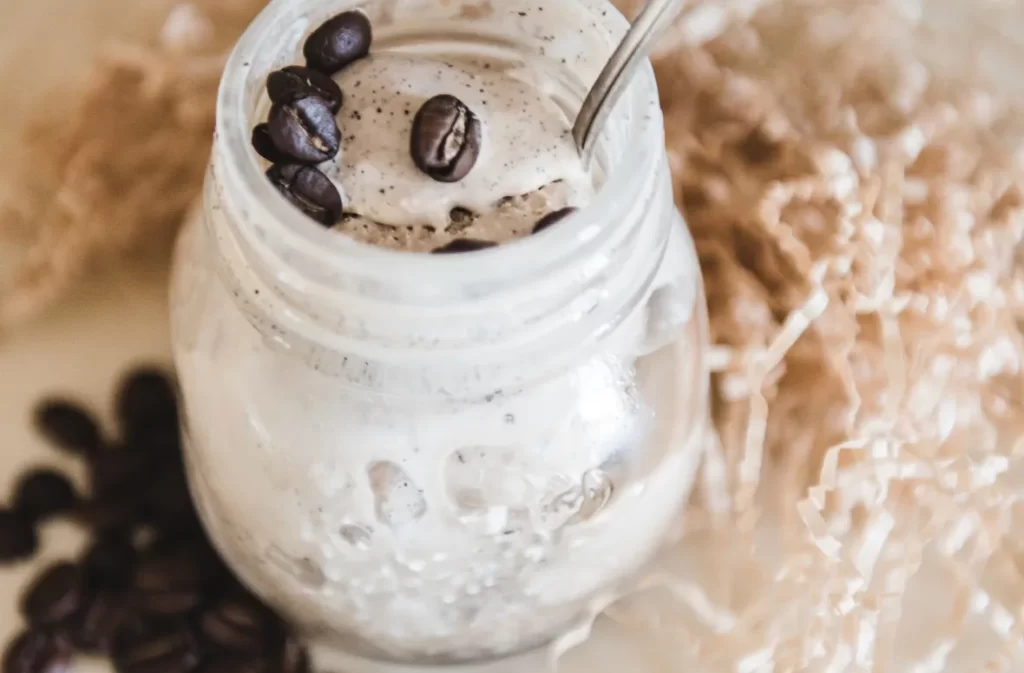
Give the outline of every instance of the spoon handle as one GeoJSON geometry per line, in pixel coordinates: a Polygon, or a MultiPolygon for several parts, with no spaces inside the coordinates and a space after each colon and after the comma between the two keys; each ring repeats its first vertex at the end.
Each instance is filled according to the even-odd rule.
{"type": "Polygon", "coordinates": [[[585,166],[589,164],[593,153],[594,143],[616,103],[626,88],[633,75],[647,57],[657,40],[674,19],[686,0],[649,0],[624,37],[595,82],[582,106],[573,128],[573,137],[585,166]]]}

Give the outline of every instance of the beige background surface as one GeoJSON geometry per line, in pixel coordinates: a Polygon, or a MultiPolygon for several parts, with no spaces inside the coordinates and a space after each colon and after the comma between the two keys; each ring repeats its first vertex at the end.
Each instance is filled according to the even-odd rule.
{"type": "MultiPolygon", "coordinates": [[[[31,439],[23,428],[30,397],[44,390],[63,387],[95,400],[103,399],[110,382],[105,379],[123,361],[143,357],[167,358],[168,344],[166,333],[165,271],[148,269],[118,269],[81,285],[54,311],[39,322],[11,335],[0,335],[0,438],[6,450],[0,452],[0,480],[10,474],[14,458],[31,439]]],[[[85,75],[104,40],[155,36],[171,0],[12,0],[0,3],[0,157],[0,185],[4,185],[5,170],[18,170],[11,156],[17,154],[19,134],[36,107],[54,99],[54,92],[73,89],[75,81],[85,75]]],[[[0,268],[6,269],[17,252],[8,247],[0,252],[0,268]]]]}
{"type": "MultiPolygon", "coordinates": [[[[81,286],[47,318],[12,335],[0,337],[0,497],[5,497],[17,473],[31,464],[48,463],[79,467],[47,448],[31,431],[29,423],[32,402],[46,392],[66,390],[105,411],[116,373],[135,360],[166,359],[169,350],[166,329],[165,273],[160,270],[127,269],[109,273],[81,286]]],[[[30,159],[16,155],[17,137],[25,121],[53,88],[85,74],[102,39],[155,34],[170,0],[6,0],[0,3],[0,158],[0,185],[4,184],[5,170],[17,169],[17,163],[30,159]]],[[[65,524],[53,524],[44,529],[42,552],[39,562],[0,572],[0,643],[21,627],[14,610],[17,595],[35,566],[73,553],[82,541],[76,530],[65,524]]],[[[0,265],[10,265],[14,252],[0,249],[0,265]]]]}
{"type": "MultiPolygon", "coordinates": [[[[165,289],[166,271],[130,267],[110,271],[83,284],[42,320],[12,335],[0,336],[0,492],[2,498],[18,472],[31,464],[52,463],[78,467],[45,447],[28,426],[32,405],[41,395],[56,391],[69,391],[109,417],[110,395],[119,374],[131,363],[143,360],[169,360],[165,289]]],[[[171,0],[0,0],[0,158],[0,188],[4,183],[4,170],[25,159],[12,154],[16,136],[24,120],[57,84],[71,81],[85,73],[102,39],[155,36],[171,0]]],[[[666,673],[691,669],[681,662],[677,643],[663,641],[658,646],[605,625],[600,636],[572,655],[564,671],[595,673],[666,673]]],[[[53,524],[44,531],[42,556],[34,563],[0,571],[0,644],[21,626],[15,611],[16,598],[30,573],[39,565],[74,553],[82,540],[75,530],[65,524],[53,524]]],[[[943,615],[942,600],[949,579],[940,569],[925,574],[914,596],[917,606],[900,635],[901,646],[912,650],[924,648],[914,637],[918,626],[943,615]]],[[[961,656],[955,670],[976,670],[969,663],[993,651],[997,642],[979,620],[970,620],[972,656],[961,656]]],[[[543,670],[542,662],[535,659],[510,669],[520,673],[543,670]]],[[[11,251],[0,249],[0,276],[11,259],[11,251]]],[[[684,563],[693,563],[700,550],[687,547],[684,563]]],[[[105,668],[79,663],[76,670],[105,668]]],[[[1024,660],[1012,670],[1024,671],[1024,660]]]]}
{"type": "MultiPolygon", "coordinates": [[[[91,60],[102,39],[155,36],[172,0],[4,0],[0,5],[0,128],[0,156],[6,156],[17,147],[15,139],[24,119],[38,104],[53,97],[44,95],[58,83],[71,82],[87,73],[91,60]]],[[[0,179],[4,176],[10,161],[0,162],[0,179]]]]}

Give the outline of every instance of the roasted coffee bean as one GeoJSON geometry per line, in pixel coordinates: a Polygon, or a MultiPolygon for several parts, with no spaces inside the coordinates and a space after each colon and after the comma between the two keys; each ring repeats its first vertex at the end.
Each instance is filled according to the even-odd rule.
{"type": "Polygon", "coordinates": [[[191,567],[197,568],[204,580],[214,579],[223,569],[223,563],[202,529],[196,529],[190,534],[180,534],[172,532],[162,532],[151,540],[144,550],[145,560],[158,559],[167,559],[180,561],[191,567]]]}
{"type": "Polygon", "coordinates": [[[81,505],[80,510],[81,523],[91,529],[96,536],[120,535],[127,537],[132,536],[145,521],[141,507],[131,493],[126,492],[113,495],[90,499],[81,505]]]}
{"type": "Polygon", "coordinates": [[[21,599],[21,612],[32,625],[37,627],[57,624],[73,615],[85,605],[87,594],[82,570],[78,565],[67,562],[60,562],[48,568],[32,582],[21,599]]]}
{"type": "Polygon", "coordinates": [[[162,525],[173,526],[187,519],[195,519],[195,514],[184,470],[179,461],[169,462],[141,496],[140,504],[147,519],[162,525]]]}
{"type": "Polygon", "coordinates": [[[151,423],[126,429],[124,441],[113,446],[110,452],[116,455],[118,451],[124,451],[135,452],[154,462],[154,468],[158,473],[163,461],[181,459],[182,448],[180,430],[177,424],[176,415],[168,418],[162,423],[151,423]]]}
{"type": "Polygon", "coordinates": [[[482,142],[482,131],[480,121],[472,111],[456,97],[445,94],[430,99],[420,108],[414,119],[411,136],[411,155],[416,167],[438,182],[456,182],[462,180],[473,168],[477,160],[482,142]]]}
{"type": "Polygon", "coordinates": [[[325,175],[315,168],[296,164],[278,164],[267,171],[267,176],[282,195],[309,217],[325,226],[333,226],[341,217],[343,210],[342,199],[336,187],[325,175]]]}
{"type": "Polygon", "coordinates": [[[257,124],[253,129],[251,139],[251,144],[254,150],[263,158],[273,163],[287,162],[289,159],[284,153],[279,151],[274,144],[269,133],[269,126],[265,123],[257,124]]]}
{"type": "Polygon", "coordinates": [[[495,242],[466,238],[452,240],[447,244],[432,251],[432,254],[445,254],[471,252],[485,249],[497,246],[495,242]]]}
{"type": "MultiPolygon", "coordinates": [[[[117,398],[117,415],[123,429],[123,441],[110,445],[87,441],[93,496],[77,506],[81,518],[92,526],[92,542],[78,564],[60,563],[48,568],[25,590],[20,607],[34,630],[17,638],[6,650],[3,673],[62,673],[72,649],[93,654],[110,653],[118,673],[309,673],[306,652],[293,640],[285,642],[285,626],[274,613],[250,596],[230,574],[205,535],[189,497],[181,453],[173,385],[163,372],[145,368],[130,375],[117,398]],[[206,646],[214,648],[205,662],[206,646]]],[[[18,509],[0,510],[0,559],[20,558],[35,552],[37,541],[32,519],[64,510],[77,500],[74,490],[60,472],[36,470],[21,477],[14,498],[18,509]]],[[[289,179],[306,168],[299,165],[289,179]]],[[[61,442],[82,447],[81,441],[61,442]]]]}
{"type": "Polygon", "coordinates": [[[115,401],[117,418],[126,436],[131,439],[140,434],[147,436],[157,433],[161,434],[171,429],[176,430],[178,422],[177,398],[173,382],[167,374],[159,369],[147,366],[138,368],[129,373],[122,382],[115,401]]]}
{"type": "Polygon", "coordinates": [[[155,479],[162,462],[159,455],[133,447],[123,446],[95,455],[88,465],[92,495],[98,499],[122,499],[142,493],[155,479]]]}
{"type": "Polygon", "coordinates": [[[359,11],[349,11],[338,15],[327,21],[314,31],[306,40],[303,51],[308,67],[327,75],[332,75],[341,70],[351,63],[366,56],[369,52],[372,40],[372,27],[367,17],[359,11]]]}
{"type": "Polygon", "coordinates": [[[25,631],[9,642],[3,656],[3,673],[63,673],[68,670],[71,652],[67,646],[52,633],[40,631],[25,631]]]}
{"type": "Polygon", "coordinates": [[[535,234],[546,229],[563,220],[575,212],[579,209],[572,207],[566,207],[548,214],[540,219],[533,228],[532,233],[535,234]]]}
{"type": "Polygon", "coordinates": [[[60,629],[78,651],[94,654],[107,653],[111,649],[115,635],[125,623],[133,618],[128,599],[124,594],[111,590],[99,592],[91,599],[86,607],[66,622],[60,629]]]}
{"type": "Polygon", "coordinates": [[[91,414],[79,405],[65,400],[53,399],[40,403],[35,410],[34,418],[36,427],[45,437],[59,448],[76,453],[91,453],[98,450],[102,442],[98,424],[91,414]]]}
{"type": "Polygon", "coordinates": [[[38,539],[35,527],[30,519],[22,513],[0,508],[0,562],[7,563],[27,559],[35,553],[38,545],[38,539]]]}
{"type": "Polygon", "coordinates": [[[297,163],[316,164],[333,158],[338,153],[340,146],[340,131],[334,114],[327,103],[317,97],[301,98],[285,104],[274,104],[269,115],[268,126],[269,134],[276,148],[297,163]]]}
{"type": "Polygon", "coordinates": [[[109,534],[98,537],[84,554],[81,564],[88,584],[111,589],[128,587],[132,582],[136,559],[136,552],[128,536],[123,534],[109,534]]]}
{"type": "Polygon", "coordinates": [[[170,588],[198,588],[202,583],[204,574],[200,565],[185,557],[184,552],[173,555],[161,555],[148,557],[141,560],[137,566],[134,575],[136,587],[144,591],[158,591],[170,588]]]}
{"type": "Polygon", "coordinates": [[[148,614],[169,616],[184,615],[200,604],[203,599],[203,571],[187,559],[172,557],[158,557],[142,560],[135,569],[134,584],[136,589],[137,605],[139,609],[148,614]]]}
{"type": "Polygon", "coordinates": [[[265,658],[240,656],[220,653],[207,659],[201,666],[200,673],[279,673],[271,669],[271,662],[265,658]]]}
{"type": "Polygon", "coordinates": [[[58,514],[66,513],[74,510],[78,502],[78,496],[72,484],[66,476],[54,470],[48,469],[37,469],[25,473],[20,479],[16,488],[14,500],[14,508],[33,521],[41,521],[58,514]]]}
{"type": "Polygon", "coordinates": [[[332,113],[337,114],[341,108],[343,100],[343,94],[337,83],[329,76],[315,70],[301,66],[289,66],[269,74],[266,83],[269,99],[276,104],[286,104],[302,98],[311,97],[316,97],[325,102],[332,113]]]}
{"type": "Polygon", "coordinates": [[[256,655],[268,649],[273,640],[277,624],[273,614],[253,597],[243,594],[223,598],[205,610],[199,620],[200,631],[210,642],[228,651],[241,654],[256,655]]]}
{"type": "Polygon", "coordinates": [[[154,431],[146,433],[146,436],[137,440],[137,448],[153,453],[167,457],[173,457],[180,459],[182,451],[182,444],[179,428],[176,426],[172,428],[167,428],[161,432],[154,431]]]}
{"type": "Polygon", "coordinates": [[[309,673],[310,669],[310,664],[308,654],[306,650],[297,639],[289,635],[285,640],[281,647],[278,658],[277,665],[277,670],[281,673],[309,673]]]}
{"type": "Polygon", "coordinates": [[[199,516],[193,505],[189,512],[178,517],[172,520],[150,517],[150,522],[155,528],[157,533],[161,535],[167,535],[179,539],[183,539],[192,537],[205,535],[199,516]]]}
{"type": "Polygon", "coordinates": [[[199,641],[184,621],[168,625],[156,624],[146,626],[140,629],[121,629],[115,637],[112,649],[115,670],[119,673],[188,673],[196,669],[202,661],[203,651],[199,641]]]}
{"type": "Polygon", "coordinates": [[[151,614],[172,615],[182,614],[199,604],[206,596],[208,588],[226,585],[228,572],[219,557],[204,537],[188,537],[164,536],[154,541],[136,566],[134,580],[139,605],[142,610],[151,614]]]}

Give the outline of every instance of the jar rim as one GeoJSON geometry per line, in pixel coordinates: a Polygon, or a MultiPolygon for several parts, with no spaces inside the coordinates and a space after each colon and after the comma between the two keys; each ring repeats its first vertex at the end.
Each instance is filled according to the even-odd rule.
{"type": "MultiPolygon", "coordinates": [[[[591,202],[560,224],[537,235],[470,254],[438,256],[383,248],[338,235],[301,214],[277,194],[266,178],[250,145],[251,121],[247,89],[252,54],[259,53],[275,27],[288,24],[307,32],[309,22],[301,2],[278,0],[269,4],[247,28],[228,58],[218,93],[214,151],[220,176],[246,205],[247,215],[261,222],[260,238],[272,237],[279,246],[323,268],[332,268],[363,277],[386,279],[400,273],[405,277],[430,277],[437,286],[457,285],[466,278],[501,281],[507,266],[514,263],[522,273],[524,264],[533,269],[550,268],[597,244],[609,235],[609,216],[629,205],[629,195],[641,192],[643,185],[663,159],[664,136],[653,68],[649,62],[639,70],[618,104],[613,120],[626,108],[631,118],[622,153],[613,157],[611,170],[591,202]]],[[[576,0],[580,5],[605,8],[598,13],[616,36],[629,25],[614,6],[601,0],[576,0]]]]}

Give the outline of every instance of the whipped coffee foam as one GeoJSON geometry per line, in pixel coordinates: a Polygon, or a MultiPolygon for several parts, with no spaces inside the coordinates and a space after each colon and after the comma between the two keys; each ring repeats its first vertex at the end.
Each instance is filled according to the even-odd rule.
{"type": "Polygon", "coordinates": [[[431,55],[387,51],[387,45],[376,45],[374,52],[334,76],[346,98],[338,117],[343,146],[336,159],[321,169],[341,187],[349,220],[337,229],[363,242],[413,251],[430,251],[460,236],[502,243],[527,235],[538,220],[550,212],[567,206],[585,206],[594,192],[593,179],[583,167],[571,135],[571,122],[552,98],[542,74],[528,68],[466,55],[431,55]],[[439,94],[451,94],[463,102],[481,122],[483,143],[476,164],[466,177],[455,183],[436,182],[414,165],[409,152],[413,118],[425,101],[439,94]],[[468,227],[458,220],[460,212],[473,221],[468,227]],[[542,195],[530,195],[546,187],[542,195]]]}
{"type": "Polygon", "coordinates": [[[383,52],[375,52],[345,69],[335,77],[346,97],[338,117],[343,141],[334,178],[343,185],[348,209],[369,219],[396,226],[427,224],[442,227],[447,224],[450,210],[458,206],[480,213],[494,208],[501,198],[525,194],[560,179],[580,194],[579,205],[593,190],[593,182],[583,167],[571,135],[571,122],[545,91],[541,73],[503,68],[499,63],[463,57],[449,57],[383,52]],[[430,97],[447,93],[460,99],[481,120],[483,144],[475,166],[465,178],[455,183],[436,182],[417,168],[410,157],[410,138],[413,116],[430,97]]]}
{"type": "Polygon", "coordinates": [[[580,192],[567,182],[558,181],[522,195],[504,198],[477,212],[460,207],[450,211],[444,225],[389,226],[358,216],[346,216],[334,229],[362,242],[399,250],[429,252],[459,238],[505,243],[529,236],[539,220],[546,215],[566,207],[582,207],[583,201],[580,192]]]}

